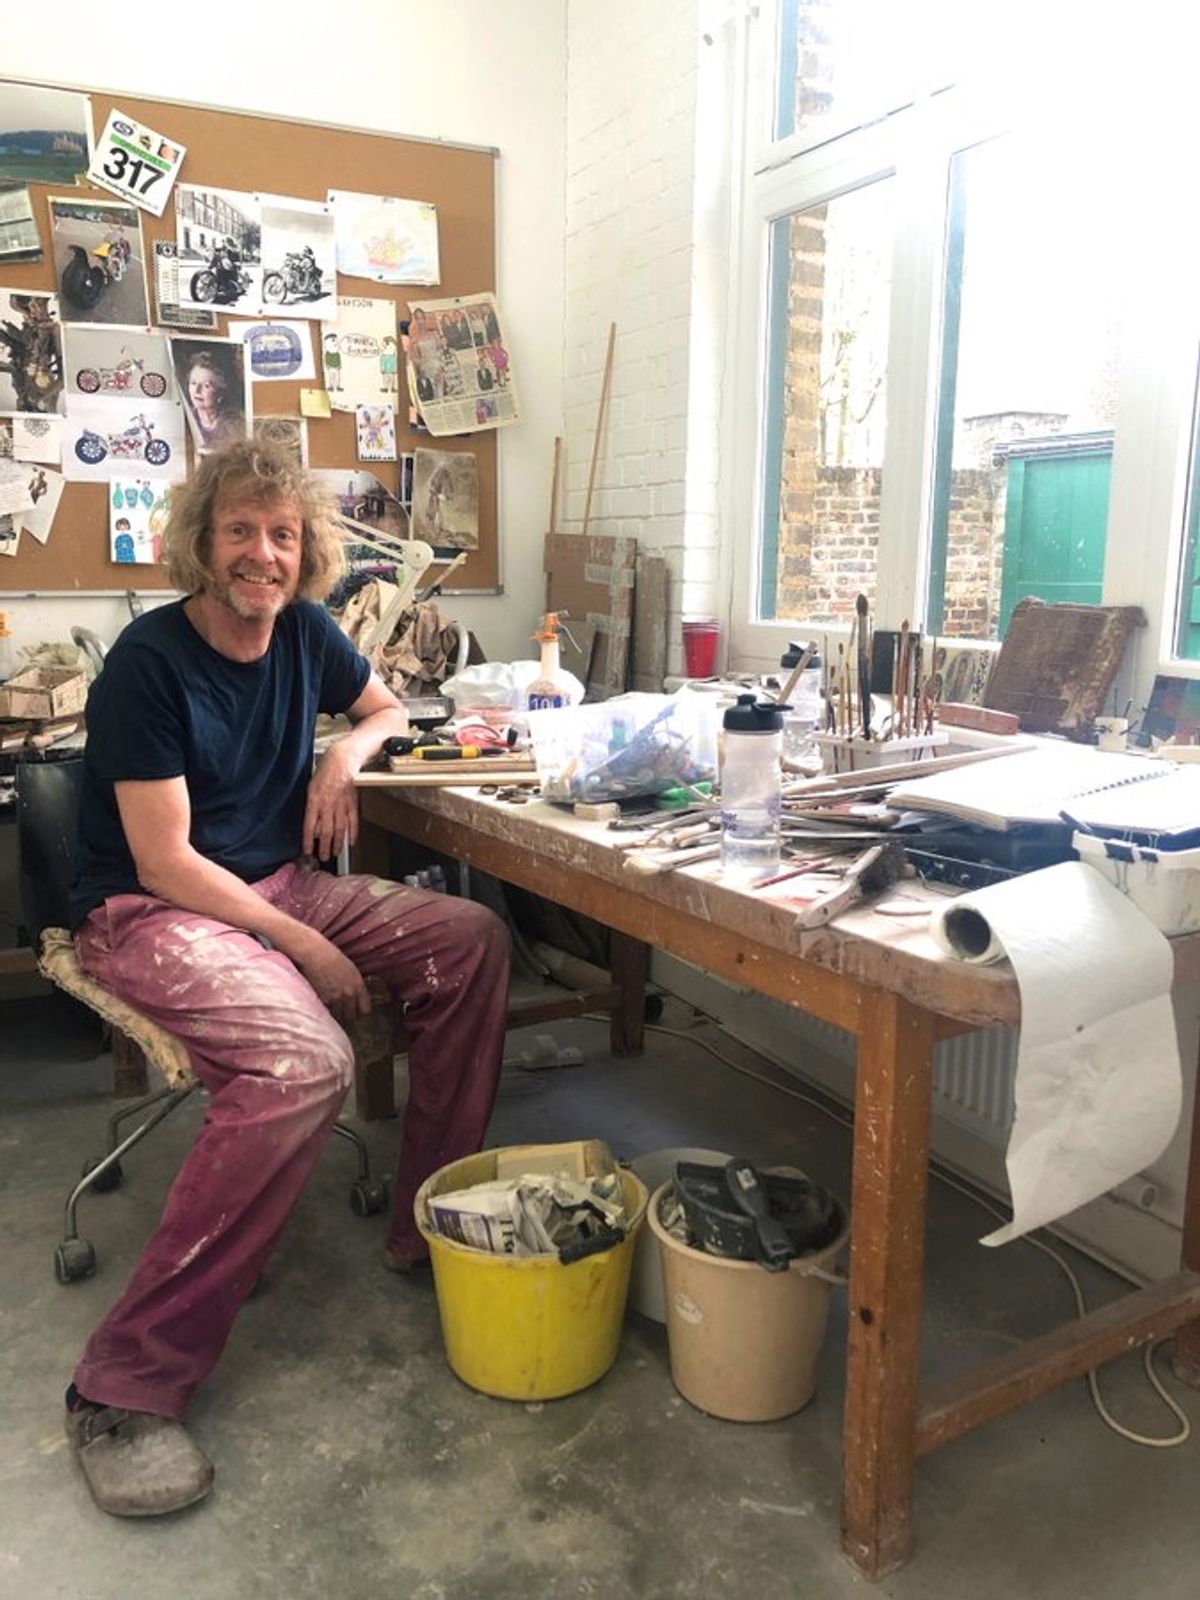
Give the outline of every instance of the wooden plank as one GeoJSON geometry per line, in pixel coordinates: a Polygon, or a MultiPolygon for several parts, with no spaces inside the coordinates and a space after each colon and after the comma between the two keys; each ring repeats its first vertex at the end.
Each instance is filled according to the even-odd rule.
{"type": "Polygon", "coordinates": [[[649,975],[650,947],[641,940],[613,930],[610,936],[610,965],[613,978],[620,992],[620,1003],[612,1008],[610,1015],[610,1048],[613,1055],[619,1057],[640,1055],[644,1047],[645,986],[649,975]]]}
{"type": "Polygon", "coordinates": [[[640,692],[662,693],[667,666],[668,568],[664,557],[639,553],[637,558],[633,613],[633,629],[630,668],[630,689],[640,692]]]}
{"type": "Polygon", "coordinates": [[[846,1554],[865,1575],[875,1579],[902,1564],[911,1550],[911,1503],[917,1415],[927,1173],[932,1084],[933,1018],[896,995],[863,996],[871,1020],[858,1045],[851,1215],[851,1265],[848,1310],[847,1380],[843,1444],[842,1543],[846,1554]]]}
{"type": "Polygon", "coordinates": [[[1168,1335],[1200,1315],[1200,1271],[1187,1271],[1127,1295],[1010,1352],[931,1389],[922,1405],[917,1430],[917,1450],[920,1455],[938,1448],[965,1433],[1145,1343],[1168,1335]]]}

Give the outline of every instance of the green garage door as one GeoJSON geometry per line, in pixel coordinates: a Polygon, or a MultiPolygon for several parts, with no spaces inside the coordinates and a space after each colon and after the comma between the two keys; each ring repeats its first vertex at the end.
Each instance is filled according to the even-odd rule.
{"type": "Polygon", "coordinates": [[[999,633],[1003,639],[1012,610],[1020,599],[1033,595],[1049,603],[1066,601],[1095,604],[1101,601],[1111,462],[1111,444],[1098,448],[1024,456],[1014,452],[1008,456],[1004,556],[999,633]]]}

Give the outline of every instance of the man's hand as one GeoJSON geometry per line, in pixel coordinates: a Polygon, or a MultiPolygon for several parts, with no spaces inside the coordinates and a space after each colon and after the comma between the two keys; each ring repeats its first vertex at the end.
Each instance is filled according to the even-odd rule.
{"type": "Polygon", "coordinates": [[[353,779],[358,769],[358,763],[346,740],[333,743],[320,758],[308,787],[302,839],[302,851],[323,860],[338,854],[344,844],[353,845],[357,837],[358,808],[353,779]]]}
{"type": "Polygon", "coordinates": [[[292,959],[322,1001],[343,1027],[348,1027],[358,1017],[367,1015],[371,1009],[371,1002],[363,977],[355,965],[327,939],[314,933],[312,947],[299,955],[293,955],[292,959]]]}

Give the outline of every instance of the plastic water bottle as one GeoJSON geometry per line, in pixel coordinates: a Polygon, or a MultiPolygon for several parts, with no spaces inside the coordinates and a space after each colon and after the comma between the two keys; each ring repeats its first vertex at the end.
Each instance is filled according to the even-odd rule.
{"type": "Polygon", "coordinates": [[[775,703],[748,693],[739,696],[737,703],[725,712],[723,747],[720,776],[722,813],[721,876],[742,883],[777,872],[780,863],[781,761],[783,713],[775,703]]]}
{"type": "MultiPolygon", "coordinates": [[[[814,736],[823,729],[825,706],[822,690],[822,663],[819,655],[814,653],[789,694],[784,716],[782,753],[786,766],[809,773],[819,772],[821,765],[821,753],[814,736]]],[[[805,653],[806,647],[794,644],[781,659],[781,668],[793,669],[805,653]]]]}

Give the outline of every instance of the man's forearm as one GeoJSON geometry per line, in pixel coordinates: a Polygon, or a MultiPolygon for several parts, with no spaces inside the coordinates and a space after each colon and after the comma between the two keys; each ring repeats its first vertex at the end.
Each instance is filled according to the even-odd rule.
{"type": "Polygon", "coordinates": [[[329,749],[337,751],[339,756],[347,762],[349,770],[355,773],[381,750],[387,738],[406,734],[409,730],[408,714],[401,706],[382,708],[357,722],[350,733],[338,739],[329,749]]]}
{"type": "Polygon", "coordinates": [[[319,944],[324,944],[323,936],[270,904],[233,873],[213,863],[189,847],[183,853],[152,863],[138,863],[139,880],[144,890],[187,911],[200,913],[268,939],[272,944],[298,963],[319,944]]]}

